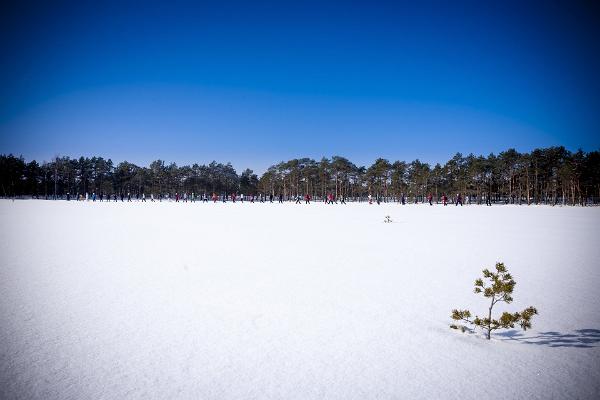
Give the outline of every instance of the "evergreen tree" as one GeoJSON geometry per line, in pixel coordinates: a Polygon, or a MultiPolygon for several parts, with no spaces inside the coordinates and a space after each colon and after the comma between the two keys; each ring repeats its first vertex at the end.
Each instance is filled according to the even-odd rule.
{"type": "Polygon", "coordinates": [[[87,192],[149,192],[172,193],[185,191],[190,192],[226,193],[241,190],[246,193],[282,194],[287,197],[299,194],[309,194],[315,198],[321,198],[329,193],[355,200],[367,197],[369,193],[384,200],[399,199],[402,193],[421,202],[430,193],[438,198],[444,193],[451,196],[461,193],[477,204],[482,204],[487,198],[493,203],[569,205],[582,205],[597,204],[600,198],[600,151],[570,151],[562,147],[549,147],[522,154],[511,148],[496,155],[481,156],[456,154],[444,164],[429,165],[416,160],[410,163],[379,158],[371,166],[357,166],[344,157],[336,156],[318,161],[308,158],[294,159],[280,162],[270,167],[260,176],[236,173],[231,164],[212,162],[206,165],[179,166],[175,163],[167,164],[161,160],[153,161],[147,168],[124,161],[115,166],[112,161],[97,157],[55,157],[49,162],[26,161],[13,155],[0,155],[0,196],[7,197],[45,194],[50,197],[87,192]]]}
{"type": "MultiPolygon", "coordinates": [[[[490,299],[490,303],[487,317],[483,317],[476,316],[472,320],[470,311],[456,309],[452,310],[451,319],[458,321],[462,321],[480,328],[484,330],[488,340],[491,339],[491,332],[498,329],[514,328],[515,324],[520,325],[523,330],[531,329],[531,318],[538,313],[536,308],[531,306],[520,312],[511,313],[505,312],[497,319],[492,318],[492,312],[494,307],[497,303],[502,302],[509,304],[513,301],[512,294],[516,283],[508,271],[503,263],[496,263],[495,267],[496,273],[486,269],[483,270],[483,278],[489,281],[487,285],[481,277],[475,281],[474,293],[482,293],[484,297],[490,299]]],[[[453,323],[450,327],[454,329],[462,329],[464,332],[464,327],[460,327],[453,323]]]]}

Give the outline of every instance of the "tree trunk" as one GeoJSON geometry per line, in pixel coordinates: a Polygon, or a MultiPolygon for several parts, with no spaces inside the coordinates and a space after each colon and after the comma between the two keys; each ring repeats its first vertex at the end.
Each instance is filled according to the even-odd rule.
{"type": "Polygon", "coordinates": [[[490,340],[491,338],[491,321],[492,309],[494,305],[494,298],[492,298],[492,301],[489,308],[488,319],[487,339],[490,340]]]}

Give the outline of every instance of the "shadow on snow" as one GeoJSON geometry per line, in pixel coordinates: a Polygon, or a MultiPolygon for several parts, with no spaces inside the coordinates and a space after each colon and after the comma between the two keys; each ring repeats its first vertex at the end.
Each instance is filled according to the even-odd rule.
{"type": "Polygon", "coordinates": [[[563,347],[586,348],[597,347],[600,342],[600,330],[596,329],[582,329],[573,331],[573,333],[563,333],[551,331],[545,332],[541,332],[535,336],[526,336],[520,331],[515,329],[495,334],[505,338],[500,340],[515,340],[523,343],[541,345],[546,345],[550,347],[563,347]]]}

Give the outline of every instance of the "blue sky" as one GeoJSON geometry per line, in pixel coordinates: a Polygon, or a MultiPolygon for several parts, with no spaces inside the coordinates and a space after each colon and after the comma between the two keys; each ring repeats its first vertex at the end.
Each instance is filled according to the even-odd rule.
{"type": "Polygon", "coordinates": [[[600,43],[600,12],[592,3],[543,4],[516,2],[488,5],[478,2],[422,2],[418,5],[395,2],[171,2],[161,3],[79,2],[48,5],[29,3],[3,7],[0,19],[0,153],[22,154],[26,159],[48,160],[55,155],[100,155],[118,161],[126,160],[144,165],[158,158],[183,164],[195,162],[230,161],[239,169],[250,167],[260,172],[273,163],[295,157],[345,156],[359,164],[369,164],[376,158],[444,162],[456,152],[486,154],[514,147],[521,151],[554,145],[591,150],[600,148],[600,43]]]}

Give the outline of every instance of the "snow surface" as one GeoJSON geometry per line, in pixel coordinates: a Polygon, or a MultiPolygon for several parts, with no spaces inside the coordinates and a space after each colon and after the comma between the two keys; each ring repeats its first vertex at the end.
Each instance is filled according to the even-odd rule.
{"type": "Polygon", "coordinates": [[[365,203],[342,205],[155,203],[120,203],[3,200],[0,209],[0,399],[504,399],[600,398],[600,283],[599,208],[493,206],[369,205],[365,203]],[[540,310],[530,331],[511,330],[493,335],[493,340],[449,329],[451,308],[461,307],[484,314],[488,302],[471,290],[483,267],[492,267],[496,261],[504,261],[517,281],[513,305],[499,305],[498,312],[520,310],[532,304],[540,310]],[[394,223],[382,223],[387,214],[394,223]]]}

